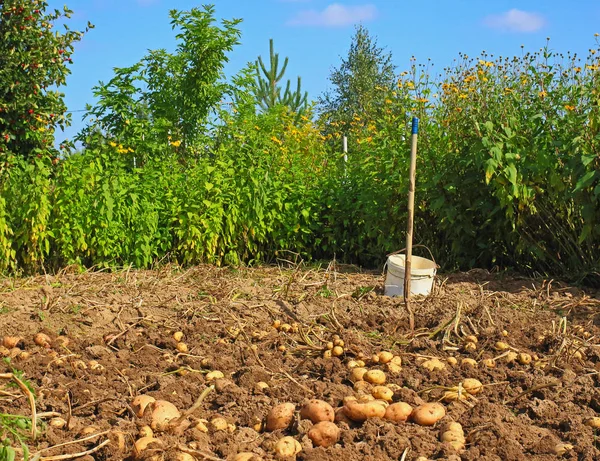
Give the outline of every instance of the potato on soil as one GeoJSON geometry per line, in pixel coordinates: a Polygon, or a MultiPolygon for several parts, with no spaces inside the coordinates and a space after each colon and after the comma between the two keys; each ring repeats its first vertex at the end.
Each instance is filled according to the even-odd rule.
{"type": "Polygon", "coordinates": [[[42,347],[50,347],[51,342],[51,338],[46,334],[41,332],[37,333],[34,337],[34,343],[39,346],[42,347]]]}
{"type": "Polygon", "coordinates": [[[16,347],[22,339],[21,337],[13,336],[4,336],[2,341],[2,345],[8,349],[12,349],[16,347]]]}
{"type": "Polygon", "coordinates": [[[384,419],[394,422],[405,422],[410,416],[413,410],[412,406],[407,403],[403,402],[398,402],[390,405],[387,408],[384,415],[384,419]]]}
{"type": "Polygon", "coordinates": [[[327,421],[321,421],[313,426],[308,432],[308,436],[314,445],[321,447],[328,447],[334,444],[339,440],[340,434],[340,430],[333,422],[327,421]]]}
{"type": "Polygon", "coordinates": [[[595,429],[600,429],[600,417],[593,417],[586,420],[585,423],[586,426],[591,427],[595,429]]]}
{"type": "Polygon", "coordinates": [[[444,406],[442,404],[435,402],[430,403],[426,403],[419,406],[414,409],[411,415],[411,419],[417,424],[424,426],[432,426],[438,421],[444,417],[446,413],[444,406]]]}
{"type": "Polygon", "coordinates": [[[371,391],[371,395],[376,399],[391,402],[393,398],[394,393],[392,390],[385,386],[375,386],[371,391]]]}
{"type": "Polygon", "coordinates": [[[455,422],[450,422],[445,424],[440,431],[440,440],[449,444],[457,451],[464,450],[466,442],[463,429],[459,423],[455,422]]]}
{"type": "Polygon", "coordinates": [[[154,403],[156,399],[148,395],[143,394],[135,397],[132,402],[132,408],[137,417],[141,418],[144,414],[145,411],[149,404],[154,403]]]}
{"type": "Polygon", "coordinates": [[[297,440],[290,436],[287,436],[282,438],[276,443],[275,448],[275,454],[283,458],[291,457],[297,454],[302,451],[302,446],[297,440]]]}
{"type": "Polygon", "coordinates": [[[373,384],[380,385],[385,383],[386,379],[385,373],[383,371],[375,369],[376,370],[370,370],[366,372],[363,378],[366,382],[373,384]]]}
{"type": "Polygon", "coordinates": [[[152,411],[151,416],[151,423],[150,425],[153,430],[163,430],[167,428],[170,422],[182,416],[181,414],[175,405],[170,402],[162,400],[158,400],[153,402],[150,407],[152,411]]]}
{"type": "Polygon", "coordinates": [[[378,354],[379,363],[385,364],[389,362],[391,362],[394,357],[394,356],[391,352],[385,351],[383,351],[378,354]]]}
{"type": "Polygon", "coordinates": [[[208,381],[213,381],[217,379],[222,379],[224,378],[224,374],[220,371],[217,370],[207,373],[205,379],[208,381]]]}
{"type": "Polygon", "coordinates": [[[163,445],[161,440],[153,437],[142,437],[135,442],[134,447],[132,454],[133,459],[149,459],[142,453],[147,450],[155,448],[159,448],[163,445]]]}
{"type": "Polygon", "coordinates": [[[243,452],[235,455],[232,461],[262,461],[262,459],[259,455],[249,452],[243,452]]]}
{"type": "Polygon", "coordinates": [[[558,443],[554,448],[554,453],[558,456],[562,456],[565,454],[569,451],[573,450],[574,446],[572,444],[564,443],[558,443]]]}
{"type": "Polygon", "coordinates": [[[465,391],[472,395],[475,395],[479,393],[483,390],[483,385],[479,380],[472,378],[467,378],[463,380],[462,385],[465,391]]]}
{"type": "Polygon", "coordinates": [[[268,414],[266,420],[266,431],[273,431],[281,429],[286,429],[292,422],[294,415],[295,405],[291,403],[282,403],[272,408],[268,414]]]}
{"type": "Polygon", "coordinates": [[[316,399],[312,399],[305,404],[300,411],[300,417],[303,419],[309,419],[314,424],[324,421],[334,422],[335,418],[335,413],[333,407],[326,402],[322,400],[316,399]]]}
{"type": "Polygon", "coordinates": [[[431,359],[426,361],[421,364],[422,367],[425,368],[430,371],[442,370],[444,369],[446,365],[441,361],[439,359],[435,358],[436,359],[431,359]]]}
{"type": "Polygon", "coordinates": [[[370,418],[383,418],[386,412],[386,407],[384,403],[380,401],[375,400],[363,403],[349,401],[344,406],[344,412],[347,417],[356,422],[363,422],[370,418]]]}
{"type": "Polygon", "coordinates": [[[369,371],[365,368],[361,367],[356,367],[351,369],[349,378],[352,383],[355,383],[364,380],[365,374],[369,371]]]}

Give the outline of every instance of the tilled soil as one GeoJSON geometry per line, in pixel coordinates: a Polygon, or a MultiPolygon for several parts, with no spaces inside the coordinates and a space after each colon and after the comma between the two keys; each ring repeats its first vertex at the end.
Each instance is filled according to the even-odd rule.
{"type": "MultiPolygon", "coordinates": [[[[303,447],[295,459],[317,461],[449,459],[454,460],[600,460],[597,429],[589,425],[589,418],[600,416],[599,296],[553,281],[511,277],[479,271],[439,277],[431,297],[412,300],[416,327],[413,335],[402,299],[382,296],[382,276],[331,265],[325,270],[291,267],[233,269],[204,266],[185,270],[168,266],[155,271],[73,273],[66,270],[55,276],[0,280],[0,334],[22,338],[15,348],[2,348],[4,377],[0,382],[0,413],[30,417],[33,410],[26,393],[9,378],[11,372],[32,388],[39,422],[35,441],[28,430],[18,430],[31,453],[43,460],[187,459],[232,460],[239,452],[252,452],[262,459],[275,459],[274,444],[283,436],[293,436],[303,447]],[[345,397],[358,395],[349,379],[348,361],[363,360],[367,368],[387,370],[384,364],[373,362],[372,355],[389,350],[403,359],[399,373],[385,372],[395,400],[414,405],[441,400],[446,390],[471,377],[484,383],[483,392],[465,400],[445,402],[446,416],[432,428],[374,418],[363,423],[337,422],[342,432],[338,443],[327,448],[315,447],[307,435],[312,423],[297,418],[286,430],[264,431],[263,420],[273,405],[289,401],[300,408],[307,399],[321,399],[338,408],[345,397]],[[149,421],[149,412],[138,418],[130,404],[140,393],[171,402],[187,417],[163,431],[153,432],[159,442],[140,454],[132,447],[149,421]],[[460,452],[440,440],[440,423],[453,420],[463,425],[467,445],[460,452]],[[422,362],[435,357],[444,362],[444,369],[428,371],[422,362]],[[340,357],[328,355],[337,334],[344,345],[340,357]],[[33,336],[41,331],[50,337],[50,344],[36,345],[33,336]],[[230,426],[218,431],[210,421],[220,415],[230,426]],[[222,371],[224,378],[208,381],[215,370],[222,371]],[[462,362],[464,358],[475,359],[476,367],[462,362]],[[184,333],[180,343],[174,338],[175,331],[184,333]]],[[[6,416],[0,422],[5,437],[14,440],[8,433],[6,416]]]]}

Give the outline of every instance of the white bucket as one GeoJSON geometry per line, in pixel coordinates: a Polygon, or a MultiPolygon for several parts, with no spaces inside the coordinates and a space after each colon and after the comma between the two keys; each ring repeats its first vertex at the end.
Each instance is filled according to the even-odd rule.
{"type": "MultiPolygon", "coordinates": [[[[423,295],[427,296],[431,291],[437,267],[436,263],[428,259],[416,256],[412,256],[411,263],[411,295],[423,295]]],[[[404,290],[405,262],[406,254],[390,255],[386,263],[387,270],[384,293],[387,296],[404,296],[404,290]]]]}

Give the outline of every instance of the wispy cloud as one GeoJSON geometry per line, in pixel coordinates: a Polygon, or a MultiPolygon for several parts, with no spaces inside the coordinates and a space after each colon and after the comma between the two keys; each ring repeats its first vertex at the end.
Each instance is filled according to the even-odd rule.
{"type": "Polygon", "coordinates": [[[305,10],[300,12],[287,23],[291,25],[304,25],[330,27],[338,27],[350,25],[363,21],[368,21],[374,19],[377,14],[377,10],[375,6],[371,4],[347,6],[337,3],[327,6],[323,11],[311,10],[305,10]]]}
{"type": "Polygon", "coordinates": [[[544,17],[537,13],[524,11],[516,9],[512,9],[503,13],[490,15],[484,18],[484,24],[491,28],[507,32],[519,32],[530,33],[535,32],[541,29],[546,25],[546,21],[544,17]]]}

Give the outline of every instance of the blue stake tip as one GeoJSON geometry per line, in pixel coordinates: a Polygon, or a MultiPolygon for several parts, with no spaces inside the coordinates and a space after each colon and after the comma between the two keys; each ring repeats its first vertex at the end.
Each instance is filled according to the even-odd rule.
{"type": "Polygon", "coordinates": [[[412,134],[418,134],[418,126],[419,120],[417,117],[413,117],[412,122],[412,134]]]}

